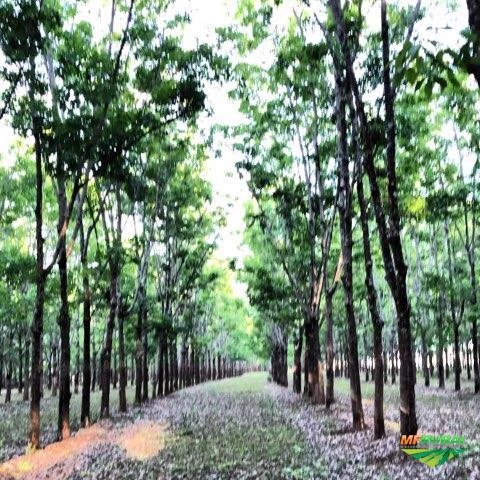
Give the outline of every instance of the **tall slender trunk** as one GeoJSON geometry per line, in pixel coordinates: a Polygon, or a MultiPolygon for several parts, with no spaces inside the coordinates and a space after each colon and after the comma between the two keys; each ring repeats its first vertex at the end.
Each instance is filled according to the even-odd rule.
{"type": "Polygon", "coordinates": [[[187,346],[185,337],[182,337],[182,339],[180,349],[180,379],[179,377],[180,383],[180,388],[181,388],[185,387],[186,383],[187,358],[188,354],[187,346]]]}
{"type": "Polygon", "coordinates": [[[127,384],[127,371],[125,355],[125,348],[124,325],[125,316],[124,313],[120,307],[117,307],[118,311],[118,329],[119,351],[119,412],[126,412],[127,410],[126,390],[127,384]]]}
{"type": "Polygon", "coordinates": [[[428,355],[426,337],[426,333],[425,328],[421,328],[421,337],[422,359],[422,367],[424,378],[426,388],[430,386],[430,374],[428,366],[428,355]]]}
{"type": "Polygon", "coordinates": [[[445,371],[446,375],[446,379],[449,379],[450,373],[449,359],[448,350],[448,345],[445,349],[444,353],[445,355],[445,367],[446,365],[445,371]]]}
{"type": "Polygon", "coordinates": [[[69,411],[71,394],[70,388],[70,320],[68,298],[68,283],[67,260],[66,241],[67,219],[68,214],[64,171],[63,167],[62,160],[59,161],[57,176],[59,218],[57,227],[59,238],[59,254],[58,261],[60,285],[60,298],[61,302],[60,313],[58,321],[60,329],[60,370],[59,393],[58,416],[58,439],[63,440],[69,438],[70,434],[70,424],[69,411]]]}
{"type": "MultiPolygon", "coordinates": [[[[337,135],[337,147],[339,190],[338,206],[340,221],[341,247],[343,262],[342,284],[343,284],[348,343],[348,359],[350,378],[350,392],[353,424],[354,430],[361,430],[365,428],[362,401],[358,354],[357,334],[353,298],[352,240],[352,196],[350,180],[347,135],[346,112],[347,89],[349,84],[349,72],[345,72],[344,63],[347,58],[337,59],[335,69],[335,104],[337,135]]],[[[338,36],[344,53],[346,38],[342,27],[343,23],[337,25],[338,36]]]]}
{"type": "Polygon", "coordinates": [[[93,337],[92,345],[93,349],[92,358],[92,378],[91,391],[93,392],[95,391],[95,387],[97,383],[97,373],[98,369],[97,362],[97,352],[96,350],[94,338],[93,337]]]}
{"type": "Polygon", "coordinates": [[[387,352],[386,348],[383,348],[383,357],[384,383],[385,385],[388,381],[388,369],[387,352]]]}
{"type": "Polygon", "coordinates": [[[76,338],[76,359],[75,364],[74,387],[74,393],[77,394],[79,393],[80,370],[80,335],[79,322],[79,318],[77,319],[76,338]]]}
{"type": "Polygon", "coordinates": [[[83,279],[82,277],[83,289],[83,357],[82,390],[81,415],[81,424],[84,426],[89,426],[91,422],[90,413],[90,389],[92,381],[91,376],[90,339],[91,341],[91,292],[89,282],[89,278],[86,257],[82,266],[83,279]]]}
{"type": "Polygon", "coordinates": [[[172,350],[173,354],[173,369],[174,373],[173,384],[173,388],[175,391],[178,390],[178,356],[177,341],[177,337],[178,336],[174,335],[173,340],[173,346],[172,350]]]}
{"type": "Polygon", "coordinates": [[[450,308],[454,337],[454,363],[455,385],[455,389],[456,391],[460,390],[460,373],[461,369],[460,367],[459,344],[459,320],[456,315],[454,284],[454,277],[452,257],[452,250],[448,220],[445,217],[444,222],[444,229],[447,252],[448,273],[449,285],[450,308]]]}
{"type": "Polygon", "coordinates": [[[469,380],[471,380],[471,371],[470,354],[470,350],[467,343],[467,345],[465,345],[466,359],[467,378],[469,380]]]}
{"type": "Polygon", "coordinates": [[[21,329],[19,329],[18,336],[18,393],[22,393],[23,385],[23,349],[22,334],[21,329]]]}
{"type": "Polygon", "coordinates": [[[148,360],[148,339],[147,316],[147,310],[146,306],[142,311],[143,316],[142,323],[142,349],[143,347],[142,356],[142,378],[143,382],[142,397],[142,401],[144,402],[148,401],[149,395],[149,383],[148,360]]]}
{"type": "Polygon", "coordinates": [[[368,221],[368,214],[364,196],[363,183],[363,170],[359,161],[359,176],[357,180],[357,190],[360,209],[360,215],[362,230],[365,271],[365,283],[367,291],[367,298],[371,320],[373,327],[373,344],[375,368],[374,377],[375,384],[374,407],[374,438],[378,439],[385,436],[384,414],[383,407],[384,382],[383,373],[384,366],[383,361],[383,351],[382,336],[383,322],[380,317],[377,302],[377,295],[374,283],[373,274],[373,263],[371,251],[370,236],[368,221]]]}
{"type": "Polygon", "coordinates": [[[165,334],[164,347],[164,374],[165,386],[164,391],[165,389],[165,395],[167,395],[171,392],[170,381],[170,372],[169,361],[170,345],[169,338],[167,334],[165,334]]]}
{"type": "MultiPolygon", "coordinates": [[[[200,367],[200,355],[199,355],[197,350],[195,350],[194,363],[194,382],[195,384],[199,384],[201,380],[200,367]]],[[[203,361],[202,364],[203,366],[203,361]]]]}
{"type": "Polygon", "coordinates": [[[89,278],[88,263],[88,241],[89,235],[85,236],[83,220],[83,212],[81,208],[78,213],[80,216],[79,229],[79,233],[81,257],[83,298],[83,353],[82,376],[81,424],[83,427],[87,427],[91,424],[90,403],[90,391],[92,382],[90,344],[91,342],[91,294],[89,278]]]}
{"type": "Polygon", "coordinates": [[[385,0],[381,0],[381,27],[385,112],[385,119],[387,138],[386,158],[387,174],[387,185],[390,215],[389,222],[389,241],[396,272],[396,284],[394,288],[395,293],[394,297],[397,314],[398,346],[400,357],[400,430],[402,434],[416,434],[418,429],[415,404],[415,393],[410,316],[411,311],[408,296],[406,282],[407,267],[404,260],[400,235],[400,217],[399,213],[396,171],[396,133],[394,103],[394,92],[391,85],[390,68],[391,68],[390,55],[389,25],[387,18],[387,6],[385,0]]]}
{"type": "Polygon", "coordinates": [[[111,362],[113,338],[113,334],[115,322],[115,318],[117,309],[117,282],[118,278],[117,271],[118,267],[115,259],[112,258],[110,268],[110,302],[109,313],[106,327],[105,340],[100,356],[101,380],[101,386],[102,387],[100,416],[104,418],[110,415],[109,405],[110,395],[111,367],[111,362]]]}
{"type": "Polygon", "coordinates": [[[175,388],[175,364],[177,360],[176,344],[174,340],[174,336],[173,332],[170,339],[169,352],[170,356],[169,363],[170,370],[169,375],[170,384],[169,389],[169,393],[170,393],[174,392],[175,388]]]}
{"type": "MultiPolygon", "coordinates": [[[[25,341],[25,358],[19,360],[25,362],[25,374],[23,394],[23,401],[29,401],[30,379],[29,365],[30,355],[30,339],[27,334],[25,341]]],[[[0,368],[0,376],[2,374],[0,368]]]]}
{"type": "Polygon", "coordinates": [[[301,376],[302,368],[301,359],[303,343],[303,325],[299,323],[298,333],[294,340],[294,360],[293,383],[293,391],[298,394],[302,393],[301,392],[301,376]]]}
{"type": "MultiPolygon", "coordinates": [[[[11,401],[12,380],[13,366],[11,356],[11,354],[7,363],[6,382],[6,386],[5,403],[10,403],[11,401]]],[[[12,346],[13,342],[13,333],[10,338],[10,347],[12,346]]]]}
{"type": "Polygon", "coordinates": [[[163,331],[159,330],[158,333],[158,373],[157,396],[162,398],[164,395],[164,354],[165,344],[163,331]]]}
{"type": "Polygon", "coordinates": [[[139,405],[142,400],[142,369],[143,363],[142,359],[143,355],[142,340],[143,322],[144,296],[143,285],[139,285],[138,298],[138,307],[137,320],[135,332],[136,337],[135,360],[135,367],[136,371],[135,380],[135,404],[139,405]]]}
{"type": "MultiPolygon", "coordinates": [[[[477,287],[475,261],[475,246],[476,238],[475,233],[476,219],[475,208],[473,208],[472,215],[472,230],[471,239],[467,234],[467,241],[466,245],[467,249],[467,257],[470,268],[470,279],[471,291],[470,302],[473,309],[476,309],[477,299],[477,287]],[[470,245],[468,242],[470,239],[470,245]]],[[[480,390],[480,374],[479,361],[480,363],[478,346],[479,344],[477,326],[477,319],[475,315],[473,315],[471,333],[473,350],[472,348],[474,379],[474,390],[477,394],[480,390]]],[[[465,228],[468,233],[467,202],[464,202],[465,220],[465,228]]]]}
{"type": "Polygon", "coordinates": [[[439,309],[438,314],[436,318],[436,325],[438,341],[437,346],[437,364],[439,387],[441,389],[445,388],[445,372],[443,356],[444,342],[444,338],[443,334],[444,330],[443,325],[443,292],[439,292],[439,309]]]}
{"type": "MultiPolygon", "coordinates": [[[[32,391],[30,407],[30,416],[29,449],[34,451],[40,447],[40,411],[41,389],[42,365],[41,356],[43,332],[43,323],[45,296],[45,285],[46,279],[43,266],[44,260],[44,242],[42,234],[43,220],[43,178],[41,145],[40,141],[41,127],[40,118],[32,114],[32,119],[35,154],[36,184],[35,226],[36,249],[36,289],[35,306],[31,330],[32,355],[31,362],[31,375],[32,391]]],[[[33,102],[33,92],[32,95],[32,104],[33,102]]]]}
{"type": "MultiPolygon", "coordinates": [[[[328,409],[334,401],[334,372],[333,368],[334,356],[334,346],[333,323],[333,297],[335,290],[329,291],[326,286],[327,291],[326,298],[325,309],[326,325],[327,329],[326,338],[326,389],[325,404],[328,409]]],[[[325,273],[325,279],[328,277],[325,273]]]]}

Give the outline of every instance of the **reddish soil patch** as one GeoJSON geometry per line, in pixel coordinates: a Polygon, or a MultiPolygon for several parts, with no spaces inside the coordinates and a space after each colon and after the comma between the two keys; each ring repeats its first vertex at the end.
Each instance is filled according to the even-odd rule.
{"type": "Polygon", "coordinates": [[[115,443],[125,450],[127,456],[140,460],[151,458],[164,448],[165,442],[165,431],[169,425],[150,422],[132,425],[120,431],[110,431],[97,424],[85,429],[81,429],[73,436],[66,440],[48,445],[44,448],[33,453],[20,456],[12,459],[0,465],[0,479],[11,479],[36,480],[42,477],[48,469],[61,462],[65,463],[63,470],[68,473],[75,464],[75,459],[84,451],[100,443],[115,443]]]}

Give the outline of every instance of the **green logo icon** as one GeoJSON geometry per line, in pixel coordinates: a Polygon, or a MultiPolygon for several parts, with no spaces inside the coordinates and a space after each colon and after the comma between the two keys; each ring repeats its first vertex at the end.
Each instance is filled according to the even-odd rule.
{"type": "Polygon", "coordinates": [[[441,465],[460,456],[466,449],[462,448],[407,448],[402,450],[403,452],[430,467],[436,467],[441,465]]]}

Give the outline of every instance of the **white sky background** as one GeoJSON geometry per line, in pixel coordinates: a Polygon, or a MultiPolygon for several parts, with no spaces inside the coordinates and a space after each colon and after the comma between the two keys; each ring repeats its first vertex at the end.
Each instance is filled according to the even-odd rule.
{"type": "MultiPolygon", "coordinates": [[[[235,168],[235,163],[240,160],[239,154],[232,149],[233,138],[222,140],[217,136],[216,141],[207,163],[205,176],[212,183],[214,194],[214,206],[219,206],[224,209],[227,221],[227,226],[220,231],[217,255],[221,258],[243,258],[249,251],[242,243],[244,204],[250,197],[245,181],[240,179],[235,168]],[[217,148],[221,151],[220,157],[216,158],[214,153],[217,148]]],[[[184,37],[185,47],[194,48],[198,42],[216,44],[215,27],[231,25],[234,21],[237,0],[176,0],[174,9],[188,12],[191,18],[191,24],[186,30],[184,37]]],[[[448,6],[454,2],[447,0],[423,0],[422,5],[427,8],[427,17],[416,25],[415,32],[419,32],[423,41],[434,38],[453,48],[460,43],[459,32],[468,26],[468,17],[465,0],[458,0],[454,14],[448,6]]],[[[214,124],[233,125],[242,122],[242,116],[238,111],[236,104],[227,96],[231,85],[212,85],[207,88],[208,104],[213,112],[212,116],[201,115],[200,128],[207,132],[214,124]]],[[[0,123],[0,154],[3,158],[1,164],[8,164],[8,153],[12,140],[11,130],[4,120],[0,123]]],[[[372,6],[365,12],[369,26],[373,30],[380,30],[380,13],[379,2],[363,2],[372,6]]],[[[293,0],[285,0],[275,15],[275,23],[286,25],[288,17],[292,14],[292,6],[299,4],[293,0]]],[[[105,23],[105,16],[100,14],[110,3],[105,0],[92,4],[89,15],[95,16],[98,22],[105,23]]],[[[265,50],[257,56],[256,61],[270,63],[272,58],[264,58],[270,54],[265,50]]],[[[395,4],[414,5],[417,0],[398,0],[395,4]]]]}

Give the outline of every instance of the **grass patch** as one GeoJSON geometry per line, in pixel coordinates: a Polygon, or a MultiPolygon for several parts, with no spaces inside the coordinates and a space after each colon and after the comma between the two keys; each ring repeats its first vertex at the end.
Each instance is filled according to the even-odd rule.
{"type": "Polygon", "coordinates": [[[249,372],[237,377],[230,378],[219,381],[207,383],[205,386],[209,391],[219,393],[228,393],[232,394],[243,393],[257,393],[262,391],[267,383],[268,374],[265,372],[249,372]]]}
{"type": "Polygon", "coordinates": [[[251,382],[237,382],[230,388],[225,387],[222,392],[248,392],[248,395],[235,396],[218,394],[218,390],[209,388],[207,395],[211,394],[211,404],[208,421],[204,422],[192,415],[184,415],[181,428],[167,438],[165,450],[160,454],[159,460],[165,467],[166,478],[216,478],[227,479],[231,478],[254,479],[258,478],[285,479],[315,479],[326,478],[328,470],[322,460],[314,458],[301,432],[286,422],[276,404],[264,393],[251,393],[251,388],[263,388],[267,376],[255,374],[249,374],[251,382]]]}

